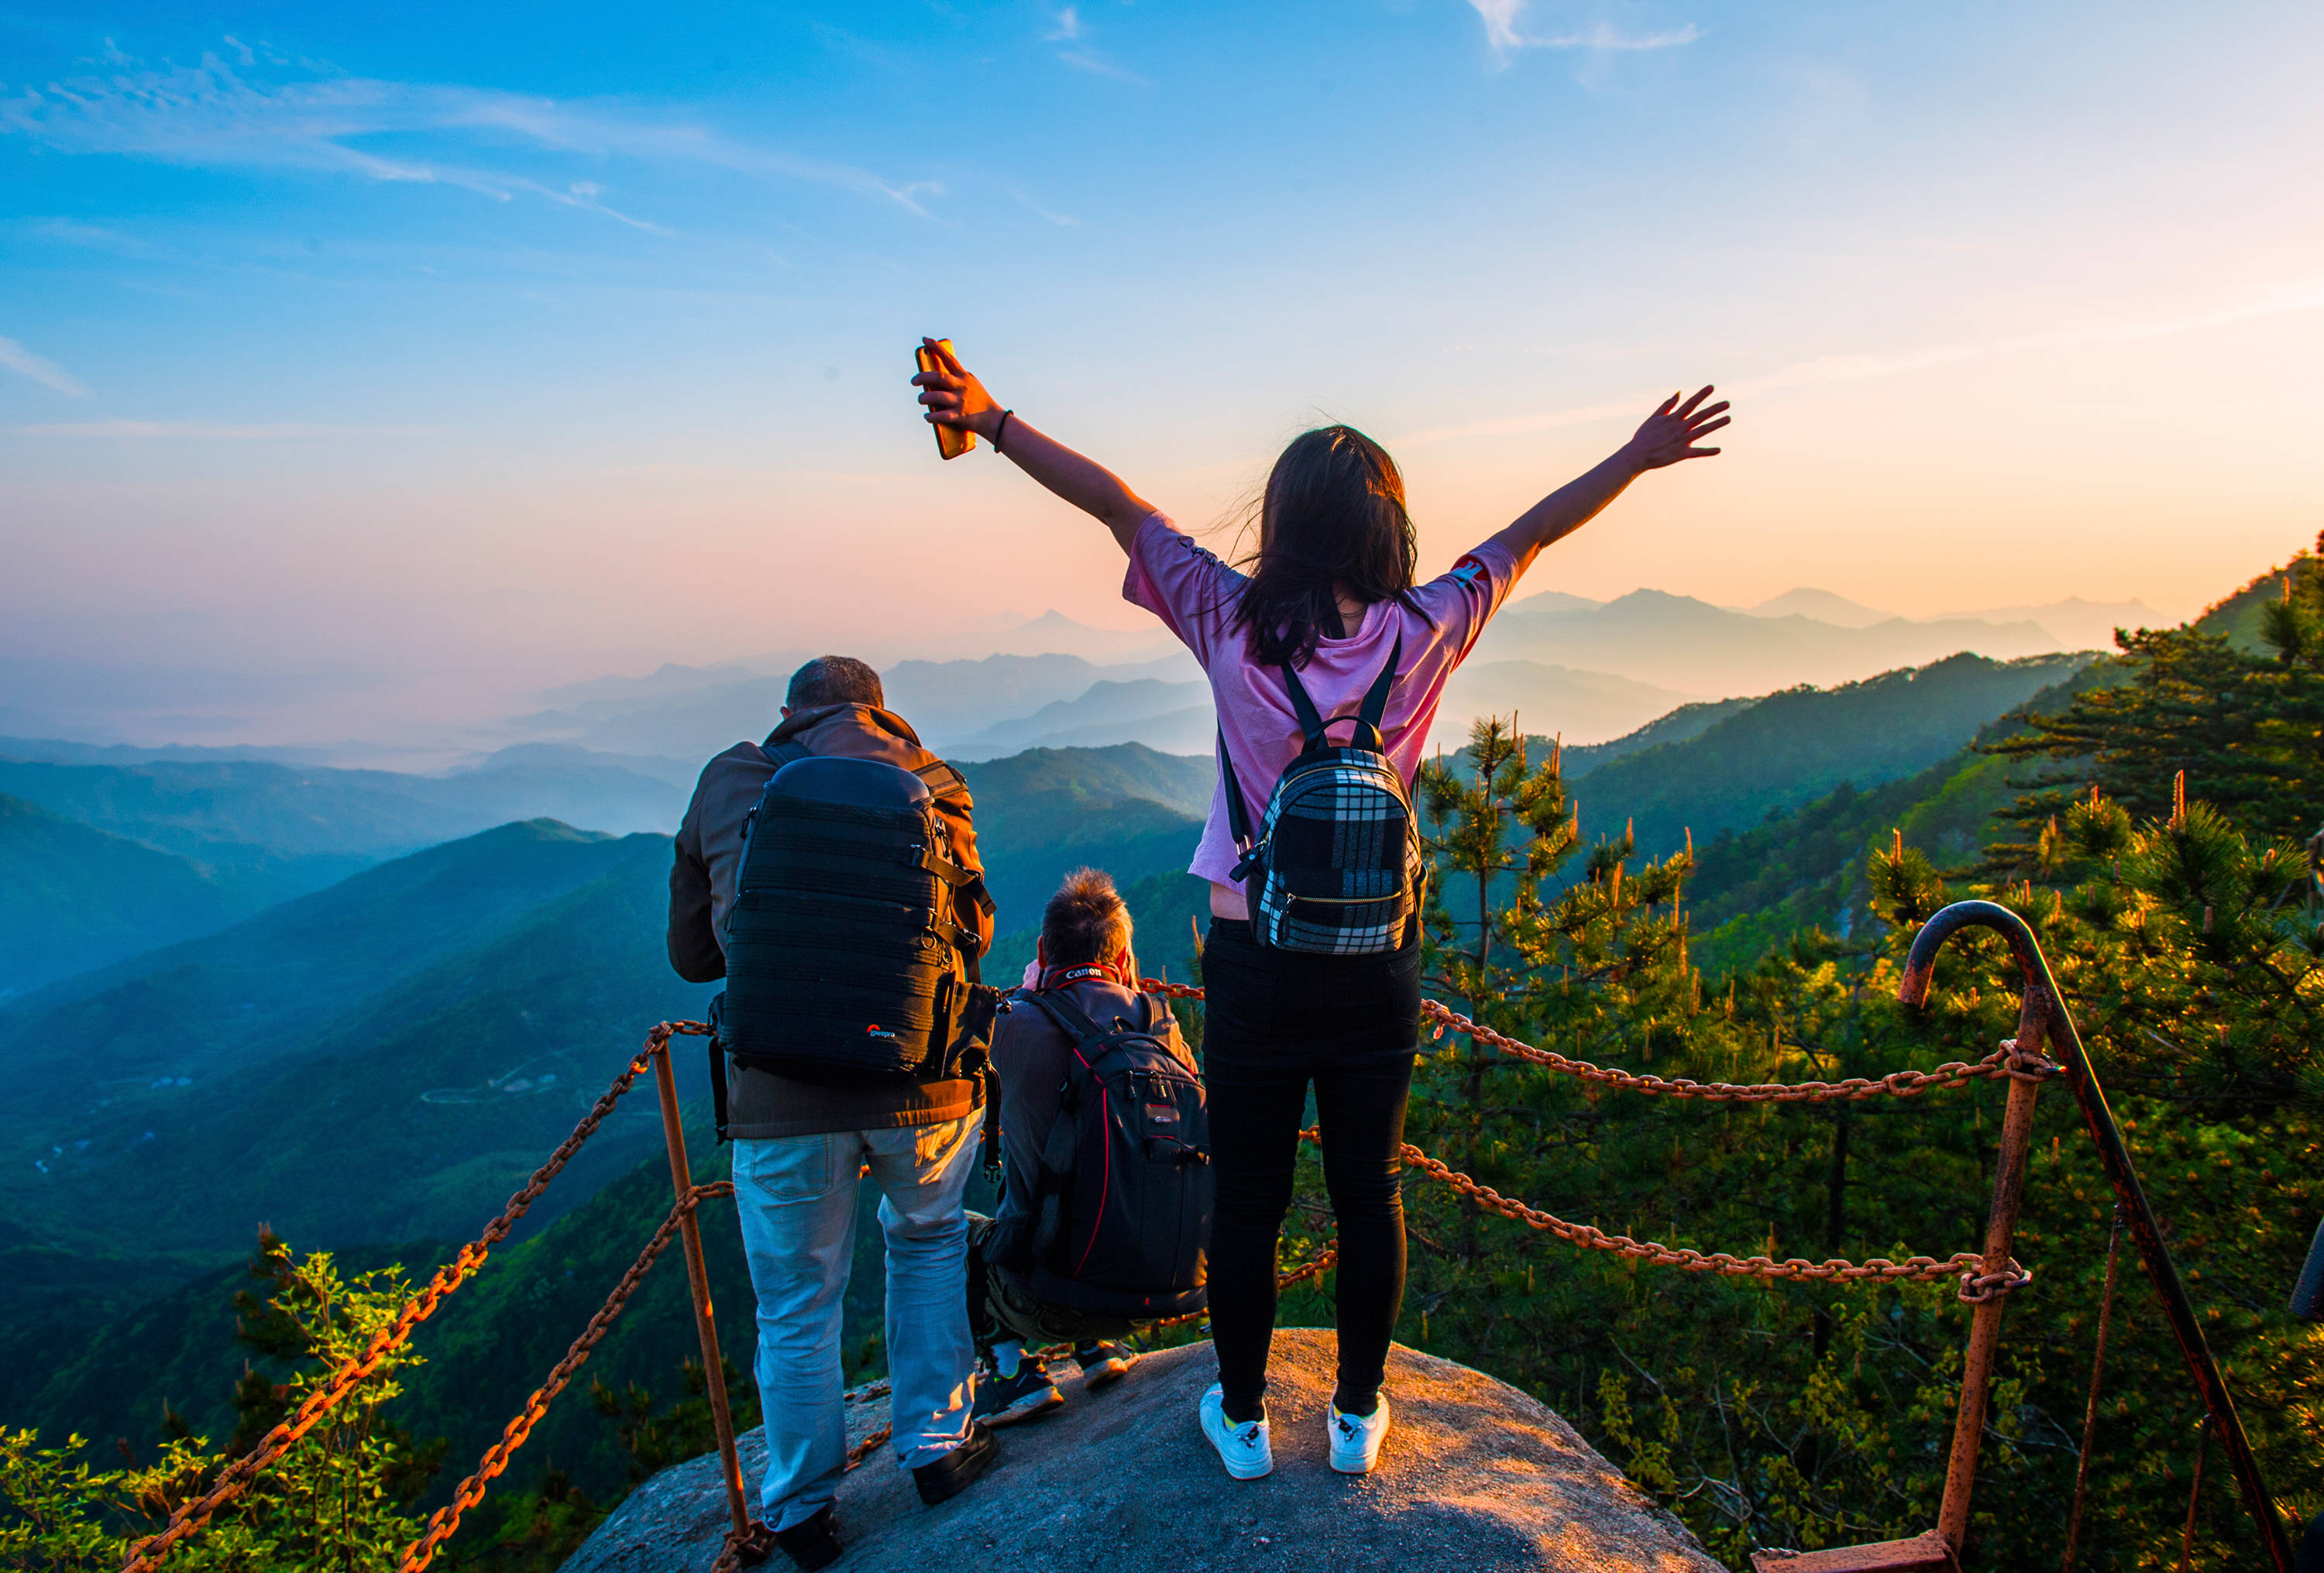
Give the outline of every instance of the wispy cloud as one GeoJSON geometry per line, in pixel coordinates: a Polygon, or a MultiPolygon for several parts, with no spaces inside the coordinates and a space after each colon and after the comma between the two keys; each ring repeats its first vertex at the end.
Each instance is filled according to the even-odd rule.
{"type": "Polygon", "coordinates": [[[22,134],[67,152],[130,156],[195,167],[254,169],[337,174],[378,181],[432,183],[464,189],[503,201],[524,194],[647,229],[656,225],[609,207],[592,181],[549,181],[456,158],[374,150],[379,138],[435,135],[456,146],[519,143],[536,151],[653,163],[695,163],[751,175],[813,181],[892,202],[926,216],[917,198],[938,188],[889,180],[866,170],[730,140],[704,126],[486,88],[330,76],[273,83],[250,80],[217,56],[206,54],[199,64],[73,79],[0,97],[0,133],[22,134]]]}
{"type": "MultiPolygon", "coordinates": [[[[2324,311],[2324,277],[2280,284],[2240,303],[2207,311],[1929,345],[1900,353],[1829,355],[1796,363],[1755,377],[1720,384],[1721,394],[1739,398],[1797,389],[1877,379],[2021,353],[2126,344],[2227,327],[2289,314],[2324,311]]],[[[1643,391],[1631,399],[1431,429],[1397,437],[1398,446],[1414,447],[1460,438],[1521,434],[1641,415],[1665,394],[1643,391]]]]}
{"type": "Polygon", "coordinates": [[[1013,186],[1003,188],[1012,198],[1039,217],[1053,225],[1064,227],[1077,226],[1080,222],[1076,217],[1051,211],[1036,202],[1022,190],[1013,186]]]}
{"type": "Polygon", "coordinates": [[[31,351],[13,338],[0,336],[0,364],[55,391],[73,397],[87,397],[91,391],[87,386],[59,365],[31,351]]]}
{"type": "Polygon", "coordinates": [[[1054,51],[1056,60],[1082,72],[1148,86],[1147,79],[1123,67],[1088,41],[1088,28],[1076,5],[1066,5],[1054,14],[1052,25],[1042,36],[1046,42],[1070,46],[1054,51]]]}
{"type": "Polygon", "coordinates": [[[45,241],[132,257],[144,258],[156,255],[155,248],[141,239],[72,219],[60,216],[30,221],[23,225],[23,232],[45,241]]]}
{"type": "Polygon", "coordinates": [[[1146,78],[1117,64],[1095,50],[1080,49],[1056,51],[1056,59],[1074,69],[1125,81],[1145,84],[1146,78]]]}
{"type": "Polygon", "coordinates": [[[1543,34],[1526,33],[1521,24],[1527,0],[1469,0],[1485,25],[1488,45],[1498,53],[1528,48],[1574,51],[1638,51],[1676,47],[1695,41],[1703,35],[1693,23],[1651,32],[1628,32],[1603,20],[1588,28],[1543,34]]]}
{"type": "Polygon", "coordinates": [[[337,437],[407,437],[420,434],[425,428],[410,427],[340,426],[306,423],[232,424],[195,421],[152,421],[114,419],[96,422],[31,424],[11,428],[24,436],[136,439],[181,439],[236,441],[337,437]]]}

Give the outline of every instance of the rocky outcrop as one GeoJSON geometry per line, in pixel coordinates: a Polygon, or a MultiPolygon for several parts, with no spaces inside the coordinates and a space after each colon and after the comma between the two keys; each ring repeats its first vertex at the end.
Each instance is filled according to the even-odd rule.
{"type": "MultiPolygon", "coordinates": [[[[1334,1475],[1327,1465],[1323,1412],[1333,1386],[1333,1336],[1328,1330],[1283,1329],[1275,1338],[1269,1404],[1277,1470],[1264,1480],[1230,1481],[1194,1424],[1195,1403],[1216,1372],[1207,1343],[1148,1355],[1120,1384],[1092,1395],[1065,1380],[1069,1403],[1047,1418],[1003,1431],[1001,1459],[986,1477],[953,1502],[927,1510],[884,1448],[847,1476],[837,1500],[845,1573],[1082,1573],[1095,1568],[1155,1573],[1219,1568],[1320,1573],[1379,1569],[1470,1573],[1713,1573],[1719,1567],[1674,1518],[1653,1504],[1551,1410],[1507,1384],[1457,1364],[1397,1348],[1388,1375],[1396,1422],[1377,1469],[1361,1478],[1334,1475]]],[[[662,1471],[624,1501],[561,1573],[674,1573],[710,1568],[719,1550],[727,1514],[714,1456],[662,1471]]],[[[851,1434],[861,1437],[887,1424],[884,1397],[852,1404],[851,1434]]],[[[742,1446],[754,1500],[764,1444],[755,1432],[742,1446]]]]}

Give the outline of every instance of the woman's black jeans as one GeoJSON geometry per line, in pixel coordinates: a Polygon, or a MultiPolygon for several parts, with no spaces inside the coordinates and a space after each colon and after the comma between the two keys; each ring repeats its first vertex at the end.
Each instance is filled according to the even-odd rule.
{"type": "Polygon", "coordinates": [[[1206,996],[1204,1056],[1216,1191],[1209,1271],[1209,1306],[1227,1416],[1240,1422],[1263,1414],[1267,1365],[1277,1305],[1276,1261],[1279,1229],[1293,1193],[1294,1173],[1309,1084],[1315,1092],[1326,1184],[1337,1222],[1338,1404],[1344,1413],[1368,1414],[1375,1408],[1406,1274],[1406,1237],[1398,1182],[1400,1145],[1418,1035],[1421,952],[1416,934],[1396,953],[1346,958],[1261,948],[1247,922],[1213,917],[1202,959],[1206,996]]]}

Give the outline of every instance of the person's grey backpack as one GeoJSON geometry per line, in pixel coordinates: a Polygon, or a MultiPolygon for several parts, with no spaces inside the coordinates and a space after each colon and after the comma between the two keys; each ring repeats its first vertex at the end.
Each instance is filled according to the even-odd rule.
{"type": "Polygon", "coordinates": [[[1256,837],[1222,736],[1218,746],[1231,831],[1242,855],[1231,878],[1243,886],[1257,942],[1286,951],[1351,955],[1397,951],[1416,908],[1422,876],[1421,849],[1409,790],[1387,751],[1380,729],[1400,654],[1400,637],[1360,705],[1349,745],[1331,744],[1326,729],[1347,717],[1323,718],[1289,663],[1281,668],[1303,734],[1303,749],[1277,782],[1256,837]]]}

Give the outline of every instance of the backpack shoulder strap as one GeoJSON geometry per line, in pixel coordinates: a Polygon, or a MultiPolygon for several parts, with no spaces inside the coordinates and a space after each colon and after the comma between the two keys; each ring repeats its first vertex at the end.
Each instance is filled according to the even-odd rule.
{"type": "Polygon", "coordinates": [[[1305,750],[1313,750],[1328,746],[1327,725],[1291,663],[1286,660],[1281,666],[1290,700],[1302,730],[1305,750]]]}
{"type": "Polygon", "coordinates": [[[1110,1035],[1070,1000],[1055,992],[1038,990],[1019,997],[1038,1007],[1071,1037],[1084,1053],[1082,1057],[1092,1063],[1095,1061],[1097,1050],[1110,1035]]]}
{"type": "Polygon", "coordinates": [[[1074,1041],[1079,1052],[1068,1067],[1065,1081],[1066,1093],[1040,1154],[1035,1190],[1046,1200],[1036,1233],[1041,1249],[1056,1234],[1058,1214],[1055,1204],[1047,1200],[1061,1190],[1060,1181],[1074,1172],[1078,1128],[1073,1107],[1077,1100],[1074,1089],[1086,1085],[1088,1067],[1095,1059],[1094,1048],[1103,1035],[1090,1018],[1075,1006],[1052,993],[1038,990],[1019,994],[1018,1003],[1036,1006],[1074,1041]]]}
{"type": "MultiPolygon", "coordinates": [[[[933,799],[971,813],[974,803],[964,778],[954,766],[938,758],[915,768],[912,772],[928,786],[933,799]]],[[[950,862],[949,859],[938,859],[942,868],[930,863],[929,868],[989,918],[998,910],[982,873],[950,862]]],[[[973,957],[980,945],[972,943],[960,946],[973,957]]]]}
{"type": "MultiPolygon", "coordinates": [[[[761,753],[772,766],[776,774],[788,764],[811,756],[811,750],[793,739],[770,747],[764,744],[757,745],[761,753]]],[[[765,802],[766,789],[762,788],[759,798],[747,814],[740,832],[740,837],[747,849],[750,844],[757,814],[765,802]]]]}
{"type": "Polygon", "coordinates": [[[1229,828],[1233,843],[1246,855],[1231,877],[1240,883],[1250,861],[1252,836],[1249,814],[1222,729],[1217,734],[1217,757],[1227,807],[1229,828]]]}
{"type": "Polygon", "coordinates": [[[973,808],[973,803],[965,779],[954,765],[938,759],[915,768],[912,772],[927,786],[933,796],[937,798],[956,797],[962,800],[960,806],[973,808]]]}
{"type": "Polygon", "coordinates": [[[1364,697],[1359,709],[1357,730],[1351,743],[1357,747],[1369,747],[1375,751],[1386,751],[1380,728],[1390,691],[1397,676],[1397,668],[1401,651],[1401,636],[1399,632],[1389,655],[1364,697]]]}

